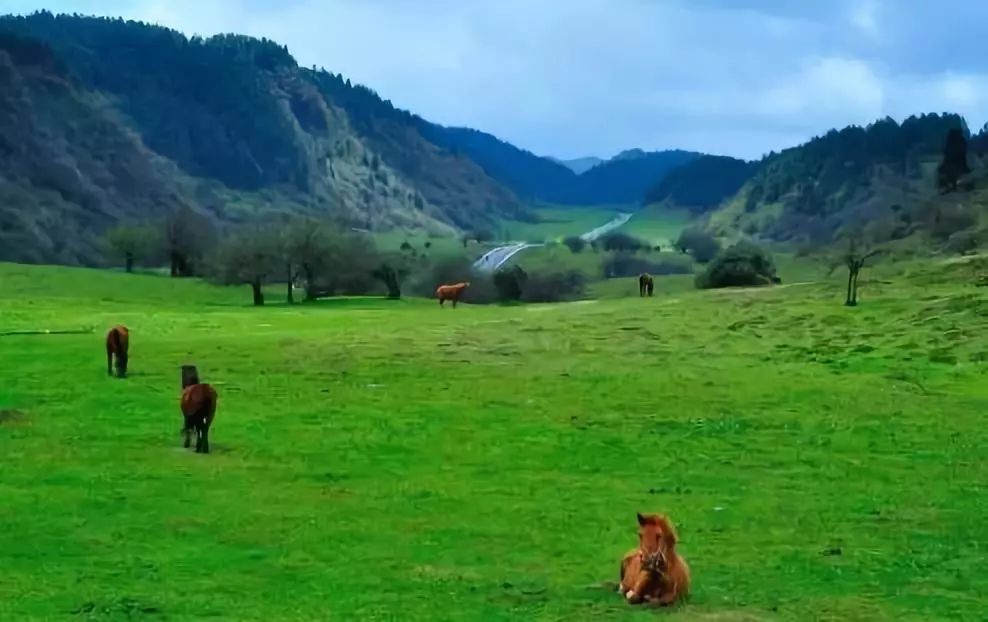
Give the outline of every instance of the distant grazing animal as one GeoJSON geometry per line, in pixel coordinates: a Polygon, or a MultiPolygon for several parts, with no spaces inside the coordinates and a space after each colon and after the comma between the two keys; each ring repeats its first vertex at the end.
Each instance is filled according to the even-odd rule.
{"type": "Polygon", "coordinates": [[[129,344],[129,332],[127,328],[121,324],[110,329],[106,337],[107,371],[109,376],[113,374],[113,360],[115,355],[117,374],[120,377],[125,377],[127,372],[129,344]]]}
{"type": "Polygon", "coordinates": [[[640,296],[644,297],[646,294],[651,297],[653,295],[654,285],[654,280],[652,276],[646,273],[642,273],[639,277],[640,296]]]}
{"type": "Polygon", "coordinates": [[[451,300],[453,308],[456,308],[457,302],[463,294],[463,291],[470,286],[470,282],[462,282],[451,285],[442,285],[437,288],[436,293],[440,306],[443,306],[446,300],[451,300]]]}
{"type": "MultiPolygon", "coordinates": [[[[196,432],[196,453],[209,453],[208,432],[215,415],[217,404],[217,393],[211,385],[197,383],[184,385],[180,404],[184,419],[183,433],[184,437],[184,448],[190,448],[192,431],[196,432]]],[[[183,386],[187,381],[183,367],[183,386]]]]}
{"type": "Polygon", "coordinates": [[[673,604],[688,595],[690,580],[689,569],[685,561],[676,551],[677,536],[673,526],[667,517],[662,515],[643,515],[639,513],[637,517],[639,525],[639,547],[625,555],[621,562],[619,590],[632,605],[646,602],[664,606],[673,604]]]}

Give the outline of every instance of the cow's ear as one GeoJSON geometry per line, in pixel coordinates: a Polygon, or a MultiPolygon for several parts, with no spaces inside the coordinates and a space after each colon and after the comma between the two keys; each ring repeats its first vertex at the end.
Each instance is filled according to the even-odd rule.
{"type": "Polygon", "coordinates": [[[648,520],[644,515],[639,512],[637,515],[638,524],[641,526],[645,526],[648,522],[648,520]]]}

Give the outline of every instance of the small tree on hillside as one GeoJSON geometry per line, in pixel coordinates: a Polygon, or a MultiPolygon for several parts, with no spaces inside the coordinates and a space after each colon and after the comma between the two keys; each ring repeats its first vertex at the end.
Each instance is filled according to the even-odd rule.
{"type": "Polygon", "coordinates": [[[865,265],[866,261],[880,254],[883,249],[873,248],[865,243],[860,235],[853,235],[848,238],[846,250],[841,253],[831,266],[831,272],[843,264],[848,270],[847,294],[845,304],[847,306],[857,306],[858,281],[859,273],[865,265]]]}
{"type": "Polygon", "coordinates": [[[970,171],[967,161],[967,141],[963,131],[959,128],[952,128],[947,134],[944,146],[942,159],[937,170],[937,180],[938,188],[944,192],[956,191],[959,178],[970,171]]]}
{"type": "Polygon", "coordinates": [[[255,225],[244,229],[225,239],[221,244],[213,260],[213,277],[218,281],[225,284],[246,284],[251,287],[254,306],[264,305],[263,285],[271,275],[277,274],[280,270],[280,237],[278,231],[259,225],[255,225]]]}
{"type": "Polygon", "coordinates": [[[151,254],[154,243],[154,234],[148,227],[138,226],[120,225],[108,231],[103,239],[109,253],[115,257],[123,260],[126,272],[131,273],[136,263],[145,259],[151,254]]]}

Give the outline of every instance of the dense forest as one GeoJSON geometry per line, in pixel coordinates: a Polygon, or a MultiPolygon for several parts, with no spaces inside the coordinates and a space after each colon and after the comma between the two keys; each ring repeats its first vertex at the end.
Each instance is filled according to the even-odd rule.
{"type": "Polygon", "coordinates": [[[726,199],[734,195],[756,170],[756,165],[739,159],[725,156],[702,156],[671,171],[645,193],[643,203],[648,204],[667,201],[674,205],[687,208],[691,211],[699,213],[713,209],[726,199]]]}
{"type": "Polygon", "coordinates": [[[649,152],[630,150],[590,168],[581,174],[577,174],[566,166],[549,158],[543,158],[479,131],[465,128],[449,128],[425,123],[421,128],[424,136],[454,153],[463,153],[482,166],[487,174],[503,183],[524,199],[567,205],[635,204],[640,202],[647,189],[664,177],[669,171],[700,156],[698,153],[676,150],[649,152]]]}
{"type": "MultiPolygon", "coordinates": [[[[937,181],[935,171],[941,159],[947,138],[952,130],[965,137],[969,135],[964,119],[954,114],[925,114],[906,118],[901,124],[888,117],[866,126],[850,126],[840,130],[832,130],[803,144],[766,157],[755,165],[754,173],[738,194],[727,201],[712,221],[723,230],[733,229],[781,240],[795,239],[826,241],[845,228],[885,218],[905,205],[916,205],[944,190],[937,181]]],[[[978,145],[982,139],[976,136],[971,144],[978,145]]]]}

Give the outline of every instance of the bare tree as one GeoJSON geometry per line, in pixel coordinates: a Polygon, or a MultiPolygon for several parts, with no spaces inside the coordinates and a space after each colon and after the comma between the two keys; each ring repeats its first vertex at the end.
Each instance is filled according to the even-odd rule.
{"type": "Polygon", "coordinates": [[[317,296],[316,281],[326,268],[327,258],[332,254],[335,244],[335,233],[330,225],[313,219],[304,218],[289,222],[283,233],[283,246],[286,263],[290,265],[291,274],[289,291],[292,284],[300,275],[305,283],[305,300],[313,300],[317,296]]]}
{"type": "Polygon", "coordinates": [[[262,306],[264,302],[263,286],[272,274],[276,274],[280,267],[279,238],[278,231],[263,225],[251,225],[237,232],[223,241],[212,261],[213,275],[215,279],[224,284],[246,284],[251,287],[254,306],[262,306]]]}
{"type": "Polygon", "coordinates": [[[186,206],[182,206],[170,214],[163,224],[163,243],[169,259],[171,277],[193,276],[196,272],[197,264],[207,252],[216,240],[216,232],[212,221],[204,215],[186,206]]]}
{"type": "Polygon", "coordinates": [[[847,292],[845,306],[857,306],[858,300],[858,280],[860,271],[868,260],[881,254],[884,249],[872,247],[863,240],[862,236],[856,234],[848,237],[846,250],[842,252],[831,265],[831,274],[839,265],[844,265],[848,271],[847,292]]]}

